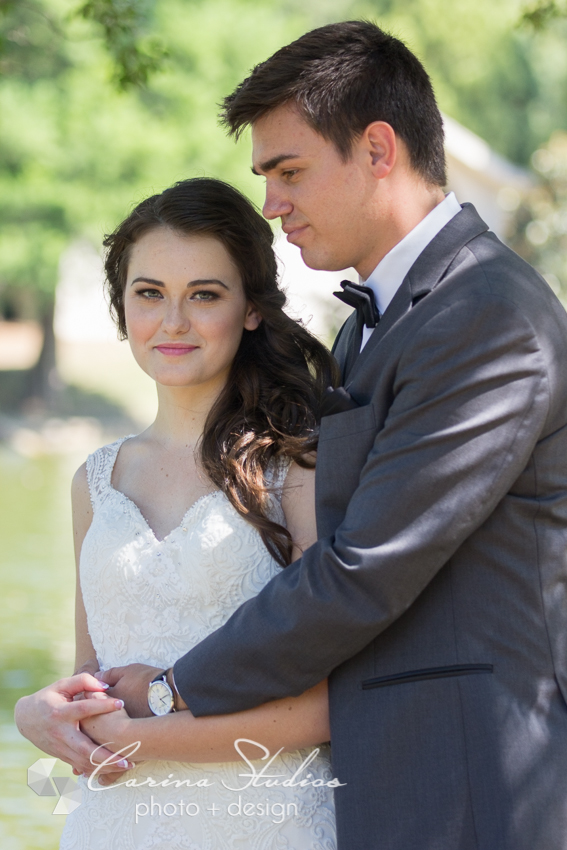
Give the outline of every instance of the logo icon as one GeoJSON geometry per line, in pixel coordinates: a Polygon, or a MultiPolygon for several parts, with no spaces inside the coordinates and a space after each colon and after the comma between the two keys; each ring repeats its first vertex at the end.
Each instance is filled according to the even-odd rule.
{"type": "Polygon", "coordinates": [[[51,773],[57,760],[53,758],[43,758],[36,761],[27,771],[28,776],[27,785],[40,797],[55,797],[59,794],[59,799],[53,811],[56,816],[60,814],[67,815],[80,806],[81,802],[82,791],[75,780],[69,777],[51,777],[51,773]]]}

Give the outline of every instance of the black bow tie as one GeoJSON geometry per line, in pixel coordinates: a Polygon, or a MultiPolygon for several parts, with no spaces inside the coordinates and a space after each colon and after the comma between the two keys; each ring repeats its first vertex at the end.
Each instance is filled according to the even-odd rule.
{"type": "Polygon", "coordinates": [[[366,286],[354,283],[345,279],[340,284],[343,290],[332,293],[341,301],[355,308],[357,313],[357,328],[360,335],[364,326],[371,329],[375,328],[380,319],[380,315],[375,303],[375,298],[372,289],[366,286]]]}

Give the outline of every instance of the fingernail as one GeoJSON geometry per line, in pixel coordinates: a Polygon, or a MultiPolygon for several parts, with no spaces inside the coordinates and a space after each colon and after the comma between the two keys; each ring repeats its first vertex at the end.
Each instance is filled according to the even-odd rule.
{"type": "Polygon", "coordinates": [[[115,706],[120,709],[124,707],[124,701],[120,699],[116,699],[118,700],[115,700],[115,706]]]}
{"type": "Polygon", "coordinates": [[[129,767],[128,762],[126,759],[121,759],[121,760],[117,762],[117,766],[125,769],[129,767]]]}
{"type": "Polygon", "coordinates": [[[101,685],[104,689],[108,689],[110,686],[110,685],[106,683],[101,681],[100,683],[101,685]]]}

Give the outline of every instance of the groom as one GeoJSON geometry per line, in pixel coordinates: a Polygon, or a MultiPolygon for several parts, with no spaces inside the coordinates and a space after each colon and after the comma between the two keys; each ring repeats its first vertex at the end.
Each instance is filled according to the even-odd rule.
{"type": "MultiPolygon", "coordinates": [[[[322,418],[317,464],[317,512],[319,541],[276,577],[225,624],[175,664],[173,673],[180,695],[195,715],[230,713],[303,691],[329,675],[333,772],[346,786],[336,791],[339,850],[559,850],[567,844],[567,316],[542,278],[490,233],[472,206],[446,196],[442,123],[429,80],[421,64],[401,42],[364,21],[323,26],[281,50],[257,68],[225,101],[224,121],[234,136],[252,126],[254,172],[266,179],[265,217],[281,220],[284,231],[310,267],[333,270],[354,266],[367,290],[349,289],[359,308],[343,326],[335,347],[347,392],[329,398],[348,402],[322,418]]],[[[153,669],[137,666],[110,671],[104,676],[131,711],[143,704],[153,669]]]]}

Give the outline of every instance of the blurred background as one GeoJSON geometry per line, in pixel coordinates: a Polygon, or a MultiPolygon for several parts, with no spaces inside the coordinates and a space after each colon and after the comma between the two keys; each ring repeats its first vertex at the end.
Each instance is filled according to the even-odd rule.
{"type": "MultiPolygon", "coordinates": [[[[445,120],[450,185],[461,201],[472,201],[497,234],[537,267],[560,298],[567,298],[567,5],[549,0],[528,4],[513,0],[354,0],[68,0],[0,0],[0,600],[0,846],[5,850],[55,850],[65,817],[51,814],[57,798],[38,797],[26,786],[26,769],[42,754],[20,737],[11,716],[17,698],[72,671],[74,571],[68,495],[72,474],[94,448],[123,434],[137,432],[150,423],[155,407],[155,388],[133,363],[126,343],[118,343],[103,296],[101,274],[101,241],[136,202],[182,178],[204,175],[231,181],[261,206],[263,183],[251,175],[249,139],[233,144],[217,126],[218,104],[256,63],[310,28],[341,19],[368,18],[407,41],[431,75],[445,120]]],[[[306,270],[296,249],[276,234],[281,273],[293,313],[329,343],[346,313],[330,294],[341,276],[306,270]]],[[[55,775],[69,774],[60,763],[55,775]]]]}

